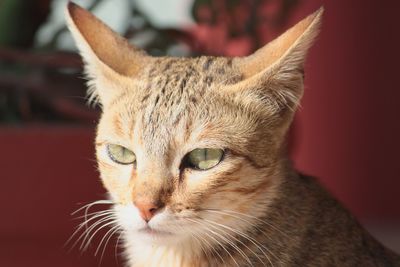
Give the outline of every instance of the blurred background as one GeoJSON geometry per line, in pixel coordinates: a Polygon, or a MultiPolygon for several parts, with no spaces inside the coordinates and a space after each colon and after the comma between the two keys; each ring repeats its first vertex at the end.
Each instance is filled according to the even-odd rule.
{"type": "MultiPolygon", "coordinates": [[[[354,213],[364,226],[389,247],[400,253],[400,103],[400,90],[398,82],[400,56],[399,1],[339,0],[331,1],[313,0],[77,0],[75,2],[89,9],[114,29],[153,55],[193,56],[201,54],[235,56],[247,55],[280,34],[286,29],[321,6],[325,7],[324,21],[321,34],[315,46],[311,49],[306,66],[306,86],[305,94],[290,137],[290,150],[294,163],[299,170],[318,177],[323,184],[354,213]]],[[[67,0],[0,0],[0,199],[3,204],[0,226],[0,266],[14,267],[27,266],[86,266],[122,266],[115,238],[111,240],[102,259],[93,256],[100,240],[96,240],[86,253],[82,253],[76,248],[69,252],[64,244],[81,220],[74,220],[70,214],[82,205],[106,197],[99,180],[94,157],[94,132],[100,109],[88,107],[86,103],[82,64],[65,24],[63,13],[67,0]]]]}

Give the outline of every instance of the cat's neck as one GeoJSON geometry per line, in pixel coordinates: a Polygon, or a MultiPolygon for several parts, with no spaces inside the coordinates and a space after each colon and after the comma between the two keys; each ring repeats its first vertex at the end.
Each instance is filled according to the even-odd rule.
{"type": "Polygon", "coordinates": [[[211,266],[206,260],[203,255],[199,250],[195,248],[194,244],[176,245],[155,245],[136,243],[134,242],[127,245],[127,254],[129,255],[130,259],[129,258],[130,267],[146,267],[157,266],[170,267],[185,266],[200,267],[211,266]]]}

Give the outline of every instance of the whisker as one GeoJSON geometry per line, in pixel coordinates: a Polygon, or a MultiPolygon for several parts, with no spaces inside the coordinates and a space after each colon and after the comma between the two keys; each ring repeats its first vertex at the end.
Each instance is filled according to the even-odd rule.
{"type": "MultiPolygon", "coordinates": [[[[256,253],[245,244],[239,239],[234,236],[230,234],[225,231],[224,231],[217,227],[218,225],[212,225],[208,224],[215,229],[222,231],[225,234],[229,236],[233,239],[237,241],[237,242],[241,244],[245,247],[251,252],[263,263],[263,262],[256,253]]],[[[253,266],[253,265],[247,255],[239,248],[239,250],[243,253],[241,253],[244,258],[248,261],[251,266],[253,266]]],[[[206,222],[203,218],[202,221],[204,221],[206,222]]]]}
{"type": "Polygon", "coordinates": [[[264,221],[258,218],[258,217],[243,213],[231,210],[219,209],[205,209],[211,211],[211,210],[218,211],[223,211],[228,212],[239,215],[254,219],[255,220],[261,223],[261,224],[265,224],[269,226],[273,229],[280,233],[286,237],[292,240],[294,239],[286,233],[269,222],[268,221],[264,221]]]}
{"type": "MultiPolygon", "coordinates": [[[[267,248],[261,244],[256,240],[255,239],[239,230],[233,228],[226,225],[209,220],[205,219],[202,219],[204,220],[215,225],[217,225],[224,228],[229,230],[239,235],[248,240],[254,245],[258,248],[257,249],[261,251],[265,257],[270,263],[273,267],[273,265],[270,259],[263,249],[260,248],[262,247],[266,250],[273,255],[271,251],[267,248]]],[[[259,258],[261,262],[264,263],[261,259],[257,256],[258,260],[259,258]]],[[[255,254],[252,250],[249,251],[251,251],[255,254]]]]}
{"type": "Polygon", "coordinates": [[[120,226],[118,225],[116,225],[107,232],[102,239],[102,240],[99,245],[97,251],[96,249],[95,257],[98,252],[99,248],[101,247],[101,243],[102,243],[104,238],[108,235],[109,235],[105,243],[102,251],[100,259],[100,263],[101,263],[104,256],[104,255],[107,245],[109,242],[112,236],[120,230],[120,226]],[[111,230],[112,232],[109,234],[109,233],[111,230]]]}
{"type": "Polygon", "coordinates": [[[94,223],[83,231],[82,233],[77,240],[76,243],[80,241],[82,238],[82,244],[81,242],[80,250],[82,250],[84,246],[84,244],[86,240],[90,234],[92,230],[93,230],[99,225],[108,221],[113,220],[113,217],[109,215],[106,217],[101,219],[94,223]]]}
{"type": "MultiPolygon", "coordinates": [[[[88,231],[87,227],[87,223],[93,219],[93,218],[98,218],[94,216],[90,219],[88,219],[89,213],[88,215],[88,210],[89,212],[90,208],[96,205],[105,205],[112,204],[114,203],[110,200],[98,200],[93,202],[92,202],[85,205],[75,211],[70,214],[73,215],[74,215],[83,210],[84,210],[84,216],[83,214],[84,221],[83,225],[86,229],[85,228],[85,232],[88,231]]],[[[66,244],[68,244],[70,241],[75,235],[78,232],[82,229],[82,223],[78,228],[73,234],[67,242],[66,244]]],[[[71,250],[73,249],[79,240],[82,236],[82,235],[78,238],[77,242],[75,242],[71,248],[71,250]]],[[[99,215],[101,214],[108,214],[107,211],[109,210],[107,210],[103,213],[100,211],[99,215]]],[[[85,238],[84,241],[86,238],[85,236],[85,238]]]]}
{"type": "MultiPolygon", "coordinates": [[[[240,267],[240,266],[229,251],[225,248],[225,246],[214,237],[213,236],[206,233],[204,234],[206,234],[216,242],[230,257],[236,265],[236,266],[240,267]]],[[[203,228],[206,230],[214,234],[215,235],[219,236],[219,237],[224,239],[231,245],[229,241],[221,235],[207,228],[203,228]]],[[[196,223],[201,225],[204,226],[206,226],[202,224],[202,223],[197,220],[187,218],[187,220],[189,220],[196,223]]]]}
{"type": "MultiPolygon", "coordinates": [[[[215,238],[207,233],[203,233],[205,234],[210,238],[214,240],[222,249],[226,251],[226,250],[223,245],[224,244],[222,244],[215,238]]],[[[224,265],[225,267],[226,265],[225,260],[223,258],[220,254],[214,247],[215,246],[211,246],[216,253],[219,257],[224,265]]],[[[229,256],[230,255],[232,257],[229,252],[227,252],[229,256]]]]}
{"type": "Polygon", "coordinates": [[[92,240],[97,233],[102,229],[108,226],[116,223],[117,222],[116,218],[110,218],[113,219],[111,222],[108,222],[99,227],[96,231],[93,232],[93,233],[86,243],[86,244],[83,249],[83,251],[87,250],[87,249],[89,246],[92,240]]]}
{"type": "MultiPolygon", "coordinates": [[[[103,213],[105,214],[100,214],[96,215],[85,221],[84,221],[78,225],[78,226],[72,234],[65,243],[64,246],[68,246],[68,244],[70,244],[72,240],[82,229],[82,228],[86,228],[84,231],[84,232],[87,231],[87,223],[88,223],[93,220],[98,218],[101,217],[108,215],[107,213],[103,213]]],[[[76,244],[80,238],[78,238],[78,240],[73,244],[69,250],[70,252],[76,245],[76,244]]]]}
{"type": "Polygon", "coordinates": [[[191,230],[190,234],[197,242],[200,247],[200,248],[204,254],[207,260],[207,261],[211,260],[211,258],[208,253],[206,249],[204,247],[202,243],[203,242],[205,241],[198,236],[192,231],[191,230]]]}
{"type": "MultiPolygon", "coordinates": [[[[195,239],[200,247],[200,248],[204,254],[204,257],[205,255],[207,261],[211,261],[212,259],[209,254],[208,251],[207,247],[205,247],[203,246],[203,242],[207,244],[208,246],[214,250],[216,250],[212,247],[211,247],[209,243],[205,239],[198,235],[197,235],[195,231],[193,231],[189,230],[189,234],[195,239]]],[[[177,225],[181,230],[184,228],[179,225],[177,225]]],[[[220,257],[219,253],[218,256],[220,257]]],[[[213,255],[215,255],[214,252],[213,255]]]]}
{"type": "MultiPolygon", "coordinates": [[[[253,254],[254,254],[259,261],[264,264],[264,263],[257,253],[256,253],[244,243],[241,240],[230,234],[225,232],[227,235],[231,236],[231,238],[235,239],[235,240],[246,248],[253,254]]],[[[218,229],[216,226],[222,227],[218,224],[212,226],[218,229]]],[[[249,239],[245,237],[236,232],[232,231],[237,234],[238,234],[243,237],[247,239],[249,239]]],[[[259,250],[263,252],[259,247],[258,248],[259,250]]],[[[229,230],[233,231],[230,229],[229,229],[229,230]]]]}
{"type": "MultiPolygon", "coordinates": [[[[215,210],[202,210],[204,211],[220,213],[221,214],[231,216],[235,218],[239,219],[249,224],[255,228],[262,233],[268,238],[271,240],[272,240],[269,235],[268,235],[263,231],[256,225],[247,220],[241,218],[237,216],[231,215],[231,214],[215,210]]],[[[259,242],[252,238],[255,241],[262,247],[266,250],[279,261],[280,259],[270,250],[268,248],[261,244],[259,242]]],[[[231,231],[235,230],[232,227],[231,231]]],[[[258,249],[261,251],[262,251],[259,247],[258,249]]],[[[236,229],[236,231],[240,231],[238,230],[236,229]]],[[[249,237],[251,236],[245,235],[249,237]]],[[[248,239],[247,237],[244,238],[248,239]]],[[[228,227],[227,225],[226,227],[228,227]]],[[[239,232],[238,234],[240,234],[239,232]]]]}
{"type": "Polygon", "coordinates": [[[116,225],[112,227],[111,227],[102,238],[99,243],[95,251],[94,256],[98,256],[97,255],[99,252],[103,243],[104,241],[105,243],[106,246],[107,242],[105,242],[105,240],[110,240],[106,237],[110,236],[110,237],[117,231],[114,231],[119,229],[119,227],[120,226],[116,225]]]}
{"type": "Polygon", "coordinates": [[[257,230],[262,233],[268,238],[270,238],[258,225],[248,220],[242,218],[236,215],[230,214],[230,213],[219,210],[212,210],[204,209],[201,211],[211,212],[215,213],[229,216],[240,220],[253,227],[257,230]]]}
{"type": "Polygon", "coordinates": [[[73,215],[74,215],[80,211],[86,208],[89,208],[96,205],[107,204],[112,204],[114,203],[110,200],[99,200],[92,202],[85,205],[79,208],[70,214],[73,215]]]}
{"type": "Polygon", "coordinates": [[[115,211],[111,210],[101,210],[103,211],[98,211],[90,213],[86,214],[88,215],[83,215],[75,217],[74,219],[81,219],[87,217],[93,216],[94,215],[98,215],[104,213],[112,213],[115,211]]]}
{"type": "Polygon", "coordinates": [[[117,264],[118,266],[118,258],[117,254],[118,254],[117,252],[119,244],[121,238],[124,233],[124,232],[122,229],[121,232],[118,237],[115,245],[114,252],[114,256],[117,264]]]}
{"type": "MultiPolygon", "coordinates": [[[[109,211],[104,211],[99,214],[97,214],[79,224],[77,228],[65,244],[66,247],[72,240],[82,229],[82,228],[86,227],[86,228],[82,234],[83,235],[88,229],[87,230],[87,225],[89,222],[101,217],[110,215],[113,212],[109,211]]],[[[72,249],[74,248],[81,237],[71,246],[71,250],[72,249]]]]}
{"type": "Polygon", "coordinates": [[[88,215],[89,209],[94,205],[104,204],[108,204],[106,203],[110,204],[110,202],[112,203],[111,201],[107,200],[102,200],[100,201],[96,201],[91,204],[90,204],[85,208],[85,212],[84,215],[85,215],[84,219],[86,222],[88,215]],[[95,203],[97,204],[92,204],[95,203]]]}
{"type": "Polygon", "coordinates": [[[209,243],[206,238],[204,238],[199,235],[194,231],[190,231],[190,232],[196,239],[196,236],[201,247],[203,247],[201,243],[204,242],[206,246],[207,247],[203,250],[208,260],[213,260],[212,258],[208,256],[207,249],[208,248],[209,248],[213,251],[210,252],[214,255],[217,255],[221,260],[221,262],[225,264],[224,261],[224,260],[220,254],[214,247],[214,246],[209,243]]]}

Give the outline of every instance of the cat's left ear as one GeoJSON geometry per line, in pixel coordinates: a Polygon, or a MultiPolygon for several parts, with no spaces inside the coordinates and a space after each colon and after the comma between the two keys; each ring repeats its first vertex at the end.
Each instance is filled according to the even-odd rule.
{"type": "Polygon", "coordinates": [[[78,47],[85,64],[85,70],[89,80],[89,93],[91,97],[100,101],[103,106],[112,101],[113,97],[120,94],[125,87],[123,83],[127,83],[139,73],[148,63],[151,58],[143,51],[133,46],[124,38],[115,32],[88,11],[73,3],[69,2],[66,9],[66,21],[78,47]]]}
{"type": "Polygon", "coordinates": [[[233,63],[243,75],[243,79],[235,85],[228,86],[228,90],[235,93],[235,95],[250,104],[253,100],[261,105],[268,105],[280,113],[284,109],[294,110],[297,106],[303,93],[303,88],[304,70],[303,66],[308,49],[310,48],[318,34],[323,12],[323,8],[320,9],[298,23],[276,39],[260,49],[250,56],[242,58],[235,58],[233,63]]]}

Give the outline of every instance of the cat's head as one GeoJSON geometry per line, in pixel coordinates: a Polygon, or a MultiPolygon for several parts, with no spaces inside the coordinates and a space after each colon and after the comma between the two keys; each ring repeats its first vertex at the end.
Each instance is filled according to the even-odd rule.
{"type": "Polygon", "coordinates": [[[309,16],[279,37],[250,56],[241,58],[207,57],[190,58],[152,57],[134,47],[87,11],[73,4],[69,4],[67,14],[68,23],[85,62],[90,88],[90,96],[102,105],[102,115],[98,127],[96,140],[97,158],[102,180],[115,204],[115,209],[118,220],[128,234],[140,239],[162,242],[201,238],[206,238],[211,243],[222,239],[215,233],[224,226],[244,229],[259,216],[267,212],[268,206],[276,196],[281,176],[286,172],[282,163],[285,156],[285,136],[303,91],[303,64],[306,53],[318,33],[322,9],[309,16]]]}

